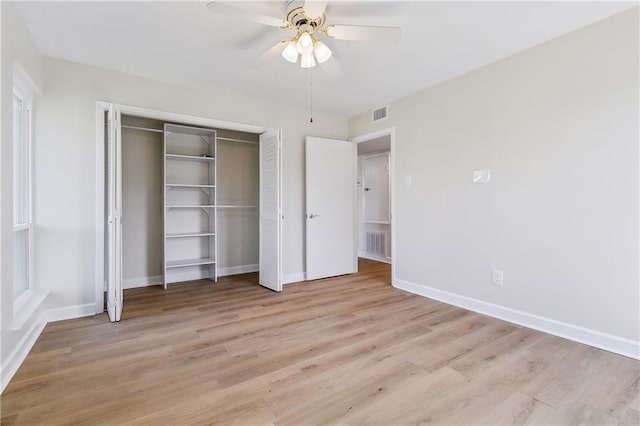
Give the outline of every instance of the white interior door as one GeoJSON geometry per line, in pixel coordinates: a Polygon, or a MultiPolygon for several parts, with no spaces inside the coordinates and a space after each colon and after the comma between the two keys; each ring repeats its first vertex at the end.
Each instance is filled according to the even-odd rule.
{"type": "Polygon", "coordinates": [[[107,255],[107,310],[111,322],[120,321],[123,307],[122,266],[122,228],[121,224],[122,204],[122,174],[120,113],[118,109],[111,106],[108,112],[108,134],[107,149],[108,173],[107,177],[108,209],[108,234],[106,251],[107,255]]]}
{"type": "Polygon", "coordinates": [[[352,142],[311,137],[306,137],[306,279],[309,280],[357,272],[356,235],[356,147],[352,142]]]}
{"type": "Polygon", "coordinates": [[[275,291],[282,291],[281,265],[281,130],[271,130],[260,135],[260,218],[259,231],[260,235],[259,262],[259,284],[275,291]]]}
{"type": "Polygon", "coordinates": [[[363,219],[364,223],[389,224],[390,218],[390,198],[389,175],[389,153],[384,153],[364,157],[362,163],[363,170],[362,171],[363,203],[363,219]]]}

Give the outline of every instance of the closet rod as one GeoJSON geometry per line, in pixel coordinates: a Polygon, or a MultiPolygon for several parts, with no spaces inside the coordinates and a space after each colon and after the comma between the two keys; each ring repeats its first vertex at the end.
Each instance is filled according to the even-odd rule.
{"type": "Polygon", "coordinates": [[[148,128],[136,126],[127,125],[123,125],[120,127],[130,129],[147,131],[163,133],[163,130],[157,129],[148,128]]]}
{"type": "Polygon", "coordinates": [[[226,141],[244,143],[255,144],[259,144],[259,142],[255,141],[251,141],[238,139],[222,137],[217,137],[218,140],[222,140],[226,141]]]}

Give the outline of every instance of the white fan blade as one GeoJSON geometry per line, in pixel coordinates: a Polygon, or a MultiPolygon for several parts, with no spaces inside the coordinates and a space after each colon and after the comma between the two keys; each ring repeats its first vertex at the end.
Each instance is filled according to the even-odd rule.
{"type": "Polygon", "coordinates": [[[236,17],[241,19],[266,25],[276,27],[287,27],[287,23],[280,19],[258,13],[220,1],[213,1],[207,4],[207,7],[210,12],[220,15],[231,17],[236,17]]]}
{"type": "Polygon", "coordinates": [[[303,9],[308,17],[311,19],[316,19],[322,16],[327,6],[327,0],[305,0],[303,7],[303,9]]]}
{"type": "Polygon", "coordinates": [[[400,39],[401,35],[401,29],[397,27],[369,26],[343,25],[330,25],[324,30],[329,37],[341,40],[366,41],[396,41],[400,39]]]}
{"type": "Polygon", "coordinates": [[[259,31],[252,32],[231,45],[240,49],[253,51],[257,53],[262,52],[272,46],[275,42],[279,41],[284,37],[291,38],[295,37],[295,32],[292,30],[278,31],[274,30],[270,27],[261,27],[259,31]]]}
{"type": "Polygon", "coordinates": [[[280,55],[282,51],[285,47],[289,40],[282,40],[273,46],[260,56],[254,60],[252,65],[255,67],[261,67],[267,62],[275,58],[280,55]]]}
{"type": "Polygon", "coordinates": [[[354,16],[363,17],[383,17],[398,16],[400,10],[403,2],[395,1],[333,1],[327,6],[326,15],[330,15],[332,20],[336,20],[347,19],[354,16]]]}

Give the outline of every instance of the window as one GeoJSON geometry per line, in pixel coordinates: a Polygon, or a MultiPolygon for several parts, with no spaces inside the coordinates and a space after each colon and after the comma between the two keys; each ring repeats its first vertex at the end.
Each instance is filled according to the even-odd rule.
{"type": "Polygon", "coordinates": [[[13,102],[13,208],[14,242],[13,248],[14,256],[14,283],[13,287],[14,301],[18,300],[30,288],[31,276],[32,227],[31,210],[31,109],[31,95],[17,80],[14,85],[13,102]]]}

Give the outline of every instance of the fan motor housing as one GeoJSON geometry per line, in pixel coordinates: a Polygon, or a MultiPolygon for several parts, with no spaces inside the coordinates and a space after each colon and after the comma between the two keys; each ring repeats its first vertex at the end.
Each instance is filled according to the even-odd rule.
{"type": "Polygon", "coordinates": [[[301,6],[297,6],[290,10],[287,15],[287,21],[294,28],[299,28],[306,25],[309,26],[315,30],[322,27],[325,22],[325,16],[324,14],[316,19],[312,19],[307,16],[304,10],[301,6]]]}

